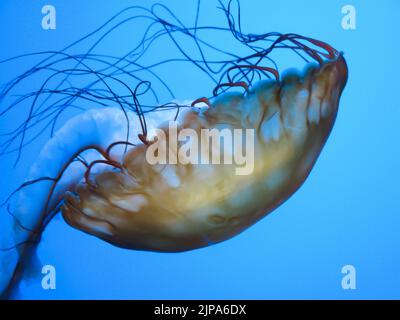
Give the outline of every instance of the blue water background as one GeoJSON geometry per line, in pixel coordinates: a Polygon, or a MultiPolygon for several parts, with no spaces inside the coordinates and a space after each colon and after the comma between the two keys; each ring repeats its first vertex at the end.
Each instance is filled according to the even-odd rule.
{"type": "MultiPolygon", "coordinates": [[[[42,263],[54,265],[57,271],[57,290],[42,290],[39,276],[21,287],[18,298],[61,299],[65,298],[172,299],[205,299],[336,298],[343,299],[366,298],[400,298],[400,186],[400,141],[399,58],[400,2],[395,0],[373,1],[283,1],[261,1],[242,1],[242,24],[245,32],[261,33],[270,31],[293,32],[323,40],[344,51],[349,67],[349,81],[342,98],[336,125],[311,175],[299,191],[273,213],[243,233],[226,242],[199,250],[177,254],[165,254],[122,250],[71,228],[60,218],[54,220],[46,231],[38,250],[42,263]],[[357,290],[343,290],[341,286],[341,267],[348,264],[354,265],[357,271],[357,290]],[[341,7],[351,3],[357,10],[357,30],[344,30],[341,26],[341,7]]],[[[151,1],[92,1],[62,0],[36,1],[4,1],[0,2],[0,59],[24,53],[47,50],[58,50],[94,29],[115,13],[131,4],[151,5],[151,1]],[[46,31],[41,28],[41,7],[50,3],[57,8],[57,30],[46,31]]],[[[0,187],[2,199],[23,180],[31,162],[46,140],[40,139],[24,155],[16,169],[12,166],[15,156],[0,157],[0,187]]],[[[211,91],[210,83],[201,79],[187,81],[180,72],[171,71],[169,80],[180,98],[189,99],[211,91]]],[[[129,46],[129,38],[144,31],[137,25],[119,32],[104,50],[121,55],[129,46]]],[[[196,1],[162,1],[189,25],[194,21],[196,1]]],[[[215,1],[203,1],[200,18],[203,24],[224,23],[224,19],[215,1]]],[[[3,83],[32,65],[34,58],[0,66],[0,79],[3,83]]],[[[21,120],[16,113],[0,120],[3,128],[21,120]]],[[[162,56],[164,47],[157,53],[162,56]]]]}

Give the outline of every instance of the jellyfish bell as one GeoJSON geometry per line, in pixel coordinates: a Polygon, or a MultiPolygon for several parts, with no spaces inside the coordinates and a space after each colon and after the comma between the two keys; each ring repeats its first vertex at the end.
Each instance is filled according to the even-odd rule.
{"type": "MultiPolygon", "coordinates": [[[[222,94],[205,109],[193,109],[186,113],[179,123],[179,130],[190,128],[197,130],[215,128],[217,124],[223,123],[231,128],[251,128],[255,130],[255,171],[249,175],[235,175],[230,167],[213,164],[178,164],[150,165],[145,156],[149,144],[142,144],[129,150],[122,162],[121,170],[111,170],[103,172],[93,177],[93,183],[80,183],[75,190],[66,194],[62,212],[64,218],[71,226],[98,237],[114,245],[130,249],[166,252],[177,252],[200,248],[229,239],[247,228],[272,211],[291,196],[305,181],[317,159],[332,129],[337,113],[340,97],[347,80],[347,65],[341,53],[335,58],[324,62],[319,66],[308,66],[301,76],[294,73],[286,74],[281,81],[270,81],[259,83],[245,94],[222,94]]],[[[167,127],[162,128],[168,137],[167,127]]]]}

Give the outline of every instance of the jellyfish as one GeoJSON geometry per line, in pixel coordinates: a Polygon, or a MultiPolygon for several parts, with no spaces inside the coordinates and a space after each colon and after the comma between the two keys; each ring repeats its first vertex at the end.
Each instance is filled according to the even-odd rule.
{"type": "MultiPolygon", "coordinates": [[[[155,4],[149,9],[135,5],[121,11],[96,30],[62,50],[34,53],[9,59],[0,63],[34,56],[45,57],[29,70],[7,83],[1,94],[1,104],[19,84],[43,72],[48,74],[38,90],[23,94],[1,109],[1,117],[18,108],[27,107],[27,116],[21,124],[5,135],[1,154],[15,154],[17,163],[24,155],[24,149],[46,132],[51,134],[39,155],[32,163],[28,179],[7,198],[2,206],[6,212],[1,218],[0,291],[7,294],[20,277],[23,267],[34,253],[35,247],[47,225],[59,212],[70,226],[122,248],[171,253],[197,249],[219,243],[237,235],[273,211],[299,189],[310,173],[332,130],[338,110],[339,101],[347,80],[348,70],[343,54],[325,42],[297,34],[272,32],[260,34],[242,32],[239,13],[234,19],[232,1],[219,7],[226,18],[228,27],[205,26],[199,25],[200,0],[194,25],[188,27],[163,4],[155,4]],[[250,174],[236,174],[232,164],[200,163],[190,162],[150,163],[147,156],[149,151],[164,142],[170,156],[179,158],[181,150],[171,143],[170,122],[174,122],[178,136],[191,130],[201,136],[203,130],[250,129],[254,134],[254,166],[250,174]],[[177,100],[168,82],[155,71],[156,67],[178,62],[185,63],[207,76],[214,85],[209,92],[188,101],[177,100]],[[94,53],[94,48],[123,24],[136,19],[143,19],[149,22],[136,46],[122,57],[94,53]],[[160,39],[166,39],[180,53],[178,58],[161,60],[146,65],[140,61],[160,39]],[[208,41],[203,35],[203,31],[227,34],[244,49],[237,54],[208,41]],[[287,50],[305,64],[302,70],[279,71],[279,54],[287,50]],[[84,54],[72,54],[68,50],[100,33],[100,37],[84,54]],[[196,56],[184,47],[178,35],[189,39],[197,51],[196,56]],[[173,98],[160,103],[156,83],[173,98]],[[74,109],[75,115],[58,126],[64,114],[74,109]],[[151,136],[152,129],[164,133],[160,136],[151,136]],[[126,13],[131,15],[121,21],[116,20],[126,13]]],[[[240,151],[216,148],[211,150],[221,157],[240,151]]],[[[195,142],[179,141],[178,146],[195,142]]]]}

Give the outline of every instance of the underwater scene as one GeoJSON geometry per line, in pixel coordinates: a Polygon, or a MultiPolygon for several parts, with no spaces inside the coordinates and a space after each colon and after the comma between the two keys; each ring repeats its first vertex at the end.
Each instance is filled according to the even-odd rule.
{"type": "Polygon", "coordinates": [[[378,3],[358,0],[345,1],[179,0],[70,0],[0,1],[0,298],[21,300],[98,299],[400,299],[400,134],[398,122],[400,118],[398,44],[400,1],[385,0],[378,3]]]}

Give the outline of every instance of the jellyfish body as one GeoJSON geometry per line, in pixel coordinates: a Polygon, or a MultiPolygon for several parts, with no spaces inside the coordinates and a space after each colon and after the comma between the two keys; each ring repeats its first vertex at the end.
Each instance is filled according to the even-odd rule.
{"type": "MultiPolygon", "coordinates": [[[[92,177],[92,184],[80,183],[74,191],[66,194],[62,212],[65,219],[70,225],[118,246],[131,249],[167,252],[175,252],[195,249],[229,239],[253,224],[280,205],[298,189],[308,176],[330,133],[336,117],[340,96],[347,80],[347,67],[344,58],[340,56],[317,67],[308,67],[302,75],[288,74],[279,82],[270,80],[256,84],[247,94],[231,93],[220,95],[207,109],[192,110],[185,114],[179,125],[179,130],[190,128],[199,131],[206,128],[217,128],[221,125],[232,128],[250,128],[255,130],[255,171],[249,175],[236,175],[231,167],[214,164],[175,164],[151,165],[146,159],[146,150],[151,146],[142,144],[131,149],[124,158],[120,170],[103,172],[92,177]]],[[[168,140],[167,127],[164,131],[168,140]]]]}
{"type": "MultiPolygon", "coordinates": [[[[122,11],[137,10],[146,12],[131,18],[150,18],[151,26],[159,24],[162,30],[153,34],[146,31],[138,46],[122,58],[91,54],[92,47],[84,55],[72,55],[62,51],[53,54],[13,81],[1,92],[0,101],[20,82],[41,71],[50,71],[51,74],[37,91],[25,95],[0,112],[0,117],[28,98],[33,98],[27,118],[18,128],[10,133],[11,138],[2,145],[1,154],[8,152],[14,142],[19,141],[16,150],[19,158],[26,141],[27,132],[49,118],[53,129],[60,115],[80,98],[108,109],[94,108],[68,121],[59,131],[54,134],[32,166],[29,179],[14,193],[16,206],[2,218],[0,237],[0,293],[6,293],[18,279],[18,270],[22,268],[31,252],[29,244],[39,242],[43,231],[60,209],[66,222],[73,227],[120,247],[131,249],[164,252],[178,252],[200,248],[229,239],[254,224],[289,198],[307,178],[332,130],[338,109],[340,97],[347,81],[347,65],[342,55],[326,43],[294,34],[267,33],[259,35],[242,33],[236,26],[229,5],[221,8],[227,17],[229,28],[197,27],[189,28],[160,17],[156,9],[164,8],[170,16],[171,11],[163,5],[156,5],[150,10],[135,6],[122,11]],[[190,105],[184,105],[186,112],[181,112],[176,125],[178,135],[191,128],[200,137],[203,130],[251,130],[254,134],[254,166],[250,174],[238,175],[234,164],[182,163],[151,164],[146,153],[156,145],[147,135],[149,128],[160,129],[165,133],[161,139],[170,147],[171,136],[167,125],[160,122],[175,119],[182,106],[172,102],[172,108],[160,104],[156,93],[156,103],[148,103],[146,111],[150,116],[146,119],[138,98],[154,91],[149,80],[137,77],[136,72],[145,72],[170,89],[152,68],[176,60],[166,59],[144,66],[136,64],[156,38],[168,36],[187,62],[204,72],[217,84],[212,98],[199,98],[190,105]],[[292,72],[280,77],[276,63],[268,56],[276,49],[291,50],[308,63],[303,72],[292,72]],[[248,55],[239,56],[199,38],[199,31],[228,32],[246,48],[248,55]],[[173,36],[174,32],[188,36],[198,49],[201,59],[190,56],[173,36]],[[202,45],[222,55],[221,60],[207,60],[202,45]],[[230,87],[243,86],[246,93],[220,90],[223,86],[230,87]],[[88,84],[80,85],[85,76],[93,76],[88,84]],[[78,86],[72,86],[71,77],[77,77],[80,81],[78,86]],[[51,104],[46,101],[54,97],[63,97],[51,104]],[[197,108],[196,102],[205,102],[207,107],[197,108]],[[130,86],[121,79],[131,79],[135,85],[130,86]],[[65,61],[74,63],[73,68],[62,65],[65,61]],[[89,63],[94,61],[101,64],[94,69],[89,63]],[[61,82],[51,83],[58,76],[62,76],[61,82]],[[41,105],[37,101],[41,95],[45,96],[41,105]],[[276,68],[261,65],[272,63],[276,68]],[[319,64],[309,63],[309,57],[319,64]],[[258,78],[269,80],[254,81],[258,78]],[[135,65],[134,71],[128,68],[135,65]]],[[[179,159],[179,148],[169,148],[168,153],[179,159]]],[[[226,150],[212,150],[220,159],[226,156],[226,150]]],[[[104,36],[116,28],[117,24],[104,32],[104,36]]],[[[234,158],[242,149],[233,148],[234,158]]],[[[107,26],[117,15],[102,26],[107,26]]]]}

